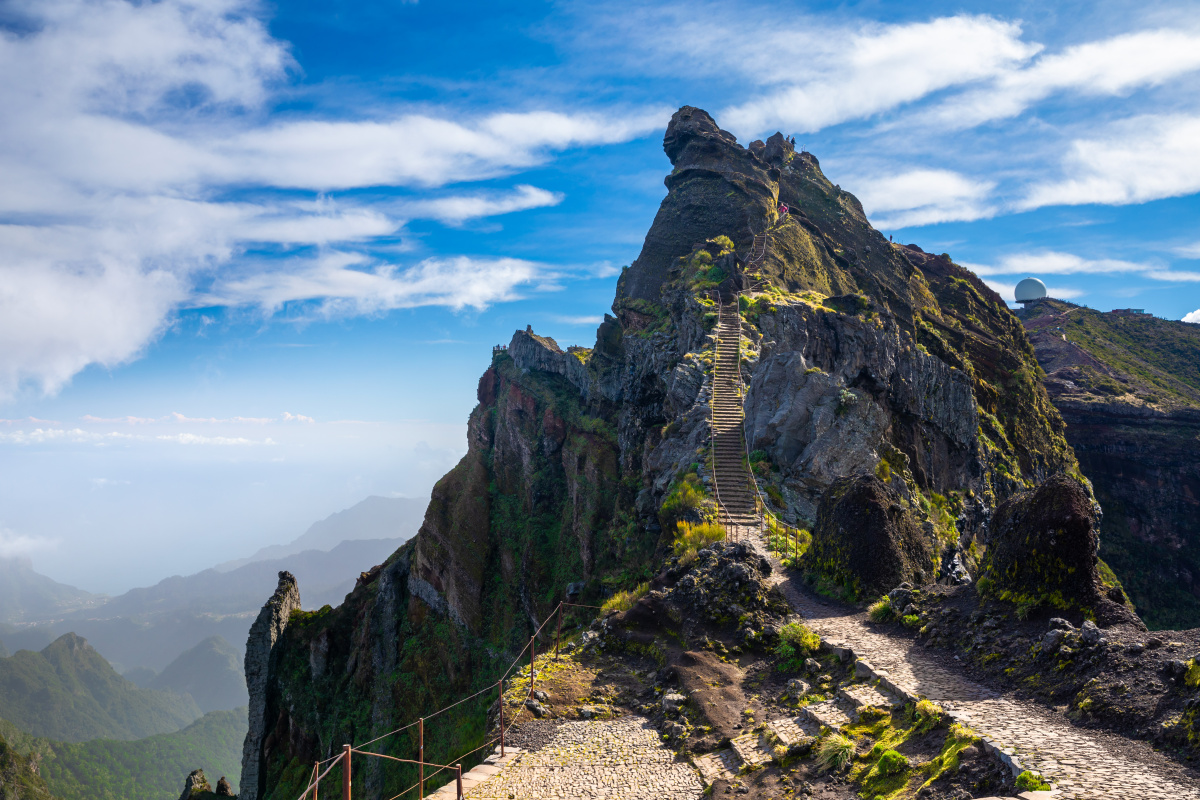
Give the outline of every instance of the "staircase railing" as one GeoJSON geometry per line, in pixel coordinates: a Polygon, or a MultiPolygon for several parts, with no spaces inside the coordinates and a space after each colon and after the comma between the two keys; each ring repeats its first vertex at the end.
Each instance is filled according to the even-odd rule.
{"type": "MultiPolygon", "coordinates": [[[[746,472],[748,487],[754,500],[756,515],[759,520],[759,532],[769,550],[776,546],[775,537],[782,537],[784,546],[774,548],[795,559],[799,557],[805,544],[802,531],[783,522],[769,509],[756,479],[751,461],[750,438],[746,427],[747,419],[744,408],[747,392],[742,391],[748,384],[742,376],[742,339],[740,302],[743,295],[747,295],[764,281],[760,280],[748,288],[734,293],[734,303],[737,320],[737,373],[739,378],[737,390],[743,405],[742,434],[746,460],[746,472]]],[[[769,236],[792,219],[786,206],[781,206],[777,223],[760,234],[755,234],[747,267],[764,259],[769,236]]]]}

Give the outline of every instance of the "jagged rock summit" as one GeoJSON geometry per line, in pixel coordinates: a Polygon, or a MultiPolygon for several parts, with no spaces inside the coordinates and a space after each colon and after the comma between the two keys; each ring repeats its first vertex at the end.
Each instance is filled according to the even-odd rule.
{"type": "MultiPolygon", "coordinates": [[[[746,465],[770,515],[788,525],[839,534],[846,547],[813,545],[829,559],[801,557],[797,565],[815,585],[854,603],[869,602],[898,582],[961,584],[976,576],[996,509],[1016,494],[1034,489],[1053,475],[1079,473],[1023,328],[999,296],[949,257],[891,243],[871,227],[858,201],[826,178],[813,155],[797,151],[781,133],[744,148],[701,110],[684,106],[672,117],[663,141],[672,168],[663,200],[637,259],[621,274],[613,306],[590,347],[566,347],[529,329],[517,331],[480,379],[463,458],[434,488],[420,533],[379,567],[366,572],[341,607],[300,614],[285,580],[256,623],[246,655],[252,714],[240,790],[250,800],[299,796],[310,767],[347,742],[365,742],[480,690],[512,661],[569,590],[578,603],[597,607],[612,594],[685,567],[663,565],[718,515],[711,430],[718,337],[734,333],[733,373],[722,376],[744,422],[746,465]]],[[[466,703],[439,716],[435,758],[454,758],[478,723],[478,711],[466,703]]],[[[404,787],[374,759],[355,776],[356,790],[387,797],[404,787]]],[[[711,608],[716,625],[734,624],[748,611],[696,596],[696,606],[711,608]]]]}

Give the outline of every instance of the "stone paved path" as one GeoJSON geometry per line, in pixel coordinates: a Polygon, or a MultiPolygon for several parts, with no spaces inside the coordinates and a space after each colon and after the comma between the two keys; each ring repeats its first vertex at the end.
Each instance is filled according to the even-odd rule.
{"type": "Polygon", "coordinates": [[[1174,800],[1200,800],[1200,788],[1181,766],[1153,750],[1148,744],[1104,732],[1077,728],[1064,718],[1033,703],[1007,698],[965,677],[954,665],[954,657],[944,651],[930,653],[911,639],[876,632],[867,625],[865,614],[847,612],[816,601],[782,573],[775,559],[776,581],[793,607],[827,643],[852,650],[856,658],[869,663],[875,673],[905,695],[929,698],[1019,762],[1020,766],[1040,773],[1060,789],[1059,798],[1086,798],[1090,800],[1145,800],[1150,797],[1174,800]]]}
{"type": "Polygon", "coordinates": [[[626,718],[617,720],[567,722],[558,727],[552,739],[540,749],[522,754],[497,775],[464,793],[467,800],[572,800],[579,798],[604,798],[608,800],[700,800],[703,788],[695,769],[687,763],[677,761],[673,752],[662,745],[657,732],[645,719],[626,718]]]}

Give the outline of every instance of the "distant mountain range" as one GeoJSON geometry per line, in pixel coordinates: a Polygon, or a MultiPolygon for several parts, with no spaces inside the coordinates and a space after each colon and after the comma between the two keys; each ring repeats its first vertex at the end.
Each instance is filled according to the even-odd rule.
{"type": "Polygon", "coordinates": [[[0,558],[0,622],[10,622],[46,618],[101,605],[106,601],[107,597],[90,593],[55,581],[34,571],[30,560],[26,558],[0,558]]]}
{"type": "Polygon", "coordinates": [[[24,650],[0,661],[0,716],[30,735],[71,742],[100,738],[130,740],[179,730],[202,715],[192,697],[171,692],[140,688],[116,673],[107,661],[81,637],[69,632],[39,652],[24,650]]]}
{"type": "Polygon", "coordinates": [[[340,603],[362,571],[382,562],[418,530],[425,503],[413,499],[373,497],[313,525],[291,544],[265,548],[249,558],[226,563],[190,576],[174,576],[149,587],[135,589],[113,598],[91,595],[34,573],[28,562],[0,559],[0,624],[0,639],[8,651],[42,649],[67,631],[82,635],[120,671],[130,671],[130,678],[141,683],[151,680],[144,670],[163,671],[183,652],[216,635],[232,645],[240,662],[249,625],[276,586],[278,570],[288,570],[297,576],[306,609],[340,603]]]}
{"type": "Polygon", "coordinates": [[[194,769],[202,767],[215,783],[219,777],[227,777],[236,792],[239,779],[241,750],[247,727],[247,708],[210,712],[181,730],[134,741],[98,740],[76,743],[59,742],[31,736],[0,718],[0,798],[7,800],[52,800],[51,795],[59,800],[170,800],[177,797],[185,776],[194,769]],[[36,773],[29,766],[34,759],[41,760],[36,773]]]}
{"type": "Polygon", "coordinates": [[[352,507],[336,513],[310,526],[306,532],[289,544],[264,547],[248,558],[229,561],[216,566],[217,571],[230,571],[255,561],[276,560],[308,550],[330,550],[343,541],[370,539],[398,539],[405,541],[416,533],[423,520],[428,500],[371,496],[352,507]]]}

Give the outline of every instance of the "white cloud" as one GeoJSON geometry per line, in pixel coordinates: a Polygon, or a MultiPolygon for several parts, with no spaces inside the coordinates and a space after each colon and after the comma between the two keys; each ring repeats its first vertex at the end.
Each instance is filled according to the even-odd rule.
{"type": "Polygon", "coordinates": [[[1187,259],[1200,259],[1200,242],[1196,242],[1192,244],[1178,247],[1172,250],[1175,254],[1187,259]]]}
{"type": "Polygon", "coordinates": [[[0,432],[0,441],[20,445],[55,443],[83,443],[101,445],[106,445],[116,442],[127,442],[144,438],[139,436],[117,432],[95,432],[77,428],[70,429],[54,428],[38,428],[31,431],[0,432]]]}
{"type": "Polygon", "coordinates": [[[360,254],[330,253],[289,271],[261,272],[220,283],[205,301],[222,305],[253,305],[272,313],[293,302],[315,301],[324,316],[379,313],[393,309],[437,305],[458,309],[466,307],[482,308],[493,303],[517,299],[520,287],[538,284],[546,278],[542,267],[532,262],[512,258],[478,259],[463,257],[426,259],[407,269],[399,269],[389,264],[373,264],[360,254]]]}
{"type": "Polygon", "coordinates": [[[758,134],[776,126],[794,132],[810,132],[849,120],[865,118],[919,99],[940,90],[1000,74],[1033,56],[1040,47],[1020,41],[1020,26],[985,16],[957,15],[924,22],[889,25],[863,25],[859,30],[830,29],[826,26],[774,26],[773,32],[746,36],[732,35],[764,60],[756,77],[786,85],[722,112],[721,120],[733,130],[758,134]]]}
{"type": "Polygon", "coordinates": [[[1122,205],[1200,192],[1200,116],[1174,115],[1170,116],[1144,116],[1127,120],[1112,126],[1099,137],[1074,141],[1063,165],[1064,178],[1034,186],[1019,207],[1029,209],[1050,205],[1070,205],[1096,203],[1122,205]]]}
{"type": "Polygon", "coordinates": [[[405,209],[409,216],[420,218],[432,218],[455,226],[472,219],[516,212],[536,208],[558,205],[564,198],[563,193],[553,192],[529,185],[517,185],[514,192],[502,194],[496,193],[477,193],[466,195],[454,195],[410,203],[405,209]]]}
{"type": "Polygon", "coordinates": [[[1200,324],[1200,309],[1197,310],[1184,315],[1182,318],[1183,322],[1200,324]]]}
{"type": "Polygon", "coordinates": [[[242,437],[206,436],[189,433],[181,433],[168,435],[157,435],[156,440],[178,443],[185,445],[207,445],[230,446],[263,445],[272,445],[276,443],[270,438],[262,440],[253,440],[242,437]]]}
{"type": "MultiPolygon", "coordinates": [[[[419,275],[434,268],[427,262],[411,267],[371,265],[373,278],[362,279],[328,266],[339,250],[397,236],[405,223],[393,200],[295,200],[295,190],[404,185],[422,187],[493,177],[538,164],[567,148],[624,141],[661,126],[664,110],[603,114],[559,110],[483,114],[376,108],[365,119],[268,119],[266,110],[294,66],[286,44],[271,37],[255,0],[161,0],[151,3],[104,0],[17,0],[6,5],[6,15],[22,19],[22,34],[0,33],[0,215],[0,401],[26,383],[53,394],[89,363],[113,367],[136,358],[169,324],[175,309],[194,304],[197,281],[242,289],[252,303],[278,308],[261,297],[308,296],[324,282],[339,295],[329,303],[350,311],[439,302],[477,306],[515,296],[502,259],[493,259],[501,283],[493,291],[475,281],[460,291],[438,292],[429,287],[398,300],[403,288],[389,284],[384,274],[419,275]],[[241,254],[258,244],[284,247],[285,258],[251,263],[241,254]],[[290,260],[287,247],[323,247],[326,257],[290,260]],[[222,195],[241,188],[263,189],[255,202],[221,200],[222,195]]],[[[437,200],[427,211],[449,222],[552,204],[561,197],[529,185],[510,195],[464,195],[437,200]]]]}
{"type": "Polygon", "coordinates": [[[938,222],[974,220],[991,215],[995,211],[986,201],[995,184],[991,182],[975,180],[954,171],[931,169],[916,169],[897,174],[864,179],[855,192],[874,224],[885,229],[933,224],[938,222]]]}
{"type": "Polygon", "coordinates": [[[1151,274],[1157,271],[1155,265],[1144,263],[1112,259],[1087,259],[1073,254],[1055,251],[1039,251],[1041,252],[1020,253],[1004,256],[995,265],[963,264],[980,275],[1026,274],[1030,275],[1049,274],[1092,274],[1136,272],[1146,274],[1151,274]]]}
{"type": "Polygon", "coordinates": [[[51,539],[20,534],[6,528],[0,528],[0,558],[28,557],[31,553],[56,547],[57,542],[51,539]]]}
{"type": "Polygon", "coordinates": [[[283,414],[283,421],[288,422],[315,423],[315,419],[309,416],[298,414],[292,414],[285,411],[283,414]]]}
{"type": "Polygon", "coordinates": [[[1120,95],[1138,87],[1158,85],[1200,68],[1200,32],[1165,30],[1139,31],[1070,47],[1059,53],[1044,54],[1028,65],[1014,68],[1001,74],[988,85],[949,99],[930,114],[938,123],[960,129],[1020,114],[1030,106],[1058,92],[1071,90],[1084,95],[1120,95]]]}
{"type": "Polygon", "coordinates": [[[576,146],[617,143],[660,129],[670,110],[657,108],[628,115],[568,114],[557,112],[499,113],[473,121],[448,120],[422,115],[405,115],[392,120],[344,122],[307,121],[285,124],[247,132],[236,138],[214,144],[209,168],[217,180],[255,180],[272,186],[325,189],[389,185],[436,186],[455,181],[484,179],[544,162],[550,152],[576,146]]]}

